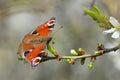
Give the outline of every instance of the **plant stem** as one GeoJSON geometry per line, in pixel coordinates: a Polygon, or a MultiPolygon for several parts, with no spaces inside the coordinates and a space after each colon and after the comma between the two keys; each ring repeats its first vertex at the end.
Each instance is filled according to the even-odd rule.
{"type": "MultiPolygon", "coordinates": [[[[116,51],[116,50],[120,49],[120,45],[119,45],[117,46],[116,46],[112,48],[108,49],[104,48],[103,53],[102,54],[98,54],[92,53],[86,54],[79,56],[61,56],[61,59],[72,59],[70,58],[76,59],[80,59],[84,58],[95,57],[100,56],[106,53],[108,53],[112,51],[116,51]]],[[[55,60],[56,58],[57,57],[47,56],[46,58],[45,56],[41,62],[47,61],[50,60],[55,60]]]]}
{"type": "Polygon", "coordinates": [[[68,59],[72,58],[77,59],[86,58],[94,56],[98,56],[95,54],[96,55],[88,54],[83,54],[85,55],[77,56],[61,56],[62,59],[68,59]]]}

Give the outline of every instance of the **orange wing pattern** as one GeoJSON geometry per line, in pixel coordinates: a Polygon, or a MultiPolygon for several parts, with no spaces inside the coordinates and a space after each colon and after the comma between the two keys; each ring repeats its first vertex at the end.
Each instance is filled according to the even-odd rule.
{"type": "Polygon", "coordinates": [[[53,28],[54,28],[55,22],[55,18],[51,18],[50,20],[39,26],[33,31],[30,33],[26,35],[25,36],[22,41],[22,42],[19,47],[18,52],[18,53],[22,58],[28,62],[30,62],[32,67],[33,67],[37,66],[42,58],[41,54],[44,53],[45,53],[44,50],[46,46],[48,39],[49,41],[49,36],[48,36],[53,28]]]}
{"type": "Polygon", "coordinates": [[[32,61],[32,59],[33,59],[42,53],[44,53],[45,46],[43,45],[45,44],[41,44],[39,45],[29,53],[26,57],[27,60],[32,61]]]}
{"type": "Polygon", "coordinates": [[[39,26],[38,26],[36,30],[32,32],[32,34],[41,35],[41,36],[45,36],[49,35],[50,32],[53,28],[55,24],[55,18],[51,18],[50,20],[39,26]]]}

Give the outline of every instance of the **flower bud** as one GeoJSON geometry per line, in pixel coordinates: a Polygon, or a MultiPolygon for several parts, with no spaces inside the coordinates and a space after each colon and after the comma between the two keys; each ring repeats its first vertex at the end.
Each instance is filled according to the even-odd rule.
{"type": "Polygon", "coordinates": [[[80,61],[80,62],[82,66],[85,62],[85,58],[82,58],[80,61]]]}
{"type": "Polygon", "coordinates": [[[98,51],[93,52],[97,55],[99,55],[101,53],[98,51]]]}
{"type": "Polygon", "coordinates": [[[88,69],[91,70],[92,69],[94,65],[93,66],[93,62],[90,62],[88,65],[88,69]]]}
{"type": "Polygon", "coordinates": [[[67,59],[67,61],[70,65],[71,63],[70,59],[67,59]]]}
{"type": "Polygon", "coordinates": [[[97,50],[103,50],[104,49],[104,45],[101,43],[96,44],[98,45],[97,50]]]}
{"type": "Polygon", "coordinates": [[[67,62],[70,64],[75,64],[75,59],[73,58],[69,59],[67,59],[67,62]]]}
{"type": "Polygon", "coordinates": [[[78,51],[79,51],[78,55],[84,55],[85,53],[85,51],[81,48],[79,48],[78,51]]]}
{"type": "Polygon", "coordinates": [[[70,53],[74,56],[77,56],[78,54],[75,50],[71,49],[70,53]]]}

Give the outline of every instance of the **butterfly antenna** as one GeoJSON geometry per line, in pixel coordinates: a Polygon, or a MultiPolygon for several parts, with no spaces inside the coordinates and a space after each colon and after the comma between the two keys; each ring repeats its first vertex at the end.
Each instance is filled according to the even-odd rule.
{"type": "Polygon", "coordinates": [[[54,31],[56,32],[52,32],[54,33],[51,35],[53,35],[61,29],[64,27],[62,26],[58,28],[54,31]]]}
{"type": "MultiPolygon", "coordinates": [[[[58,28],[54,31],[56,32],[53,32],[52,36],[57,32],[64,27],[62,26],[58,28]]],[[[56,40],[52,37],[52,40],[51,39],[48,43],[51,41],[52,41],[52,47],[54,48],[54,46],[55,42],[53,40],[56,40]]]]}
{"type": "Polygon", "coordinates": [[[56,42],[52,41],[52,46],[54,49],[54,45],[55,43],[56,42]]]}

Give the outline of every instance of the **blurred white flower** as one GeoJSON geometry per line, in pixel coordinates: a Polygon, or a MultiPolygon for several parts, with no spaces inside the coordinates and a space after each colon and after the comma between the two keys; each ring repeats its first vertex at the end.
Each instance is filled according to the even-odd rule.
{"type": "Polygon", "coordinates": [[[113,17],[111,17],[110,16],[109,21],[114,28],[109,29],[104,31],[106,33],[113,33],[111,37],[116,39],[119,38],[120,38],[120,23],[113,17]]]}

